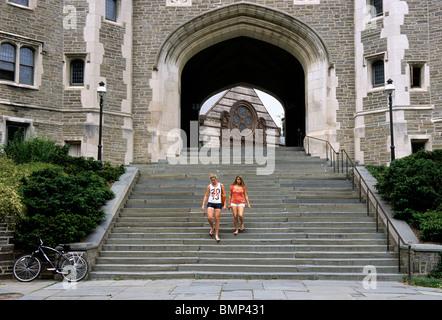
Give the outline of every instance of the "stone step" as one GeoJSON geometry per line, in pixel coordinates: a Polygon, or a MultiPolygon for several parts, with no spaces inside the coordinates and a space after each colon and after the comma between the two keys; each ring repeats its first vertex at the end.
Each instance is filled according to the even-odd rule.
{"type": "MultiPolygon", "coordinates": [[[[326,241],[330,241],[347,239],[350,241],[356,241],[359,239],[366,239],[370,240],[377,239],[386,240],[385,235],[381,233],[374,234],[369,232],[365,233],[286,233],[279,233],[275,232],[269,233],[264,232],[258,233],[253,233],[247,230],[247,235],[245,239],[299,239],[318,240],[322,239],[326,241]]],[[[176,238],[181,239],[207,239],[208,235],[207,233],[197,233],[193,232],[179,233],[165,233],[167,232],[151,233],[136,232],[126,228],[126,230],[120,228],[120,232],[116,230],[109,235],[108,240],[111,241],[116,238],[123,239],[129,239],[133,238],[140,239],[172,239],[176,238]]],[[[240,232],[239,236],[233,235],[233,228],[231,233],[223,233],[223,239],[230,239],[245,238],[245,232],[240,232]]]]}
{"type": "Polygon", "coordinates": [[[245,163],[251,159],[243,156],[241,165],[230,163],[224,164],[220,156],[218,164],[203,165],[192,163],[195,159],[190,156],[185,159],[186,164],[173,165],[163,161],[155,164],[140,165],[140,176],[101,250],[91,273],[93,279],[112,279],[189,278],[228,279],[232,278],[261,279],[283,278],[292,279],[330,279],[361,280],[367,275],[362,273],[364,266],[371,265],[376,267],[378,280],[397,280],[402,277],[397,272],[397,253],[386,251],[386,235],[377,231],[374,217],[367,217],[365,205],[344,174],[337,174],[325,160],[308,156],[296,149],[276,148],[275,153],[275,169],[272,175],[258,176],[256,172],[257,164],[245,163]],[[216,173],[227,190],[237,174],[241,173],[245,179],[252,208],[245,211],[246,230],[235,236],[231,211],[222,211],[220,226],[221,242],[217,243],[208,233],[209,229],[205,212],[200,208],[206,187],[209,183],[208,173],[216,173]]]}
{"type": "MultiPolygon", "coordinates": [[[[243,273],[237,272],[215,272],[211,271],[199,272],[192,271],[188,272],[180,272],[176,271],[166,272],[116,272],[112,271],[106,272],[93,272],[90,273],[91,278],[96,279],[170,279],[253,279],[285,279],[308,280],[332,280],[355,281],[360,281],[366,277],[368,273],[354,273],[340,272],[332,273],[306,272],[288,273],[284,272],[278,273],[274,272],[270,273],[266,272],[261,273],[248,271],[243,273]]],[[[402,275],[394,273],[386,273],[388,274],[377,273],[376,278],[379,281],[401,281],[402,275]]]]}
{"type": "MultiPolygon", "coordinates": [[[[385,245],[374,244],[358,245],[356,246],[351,244],[347,245],[338,245],[330,244],[326,245],[308,244],[282,244],[278,241],[267,240],[267,243],[263,244],[229,244],[222,249],[226,251],[241,251],[264,252],[276,252],[280,251],[287,252],[303,252],[307,251],[326,252],[384,252],[386,247],[385,245]]],[[[219,243],[211,244],[169,244],[164,242],[157,244],[103,244],[103,250],[111,250],[116,251],[120,250],[125,251],[158,251],[176,251],[180,252],[187,251],[196,251],[200,250],[207,251],[215,251],[219,250],[219,243]]]]}
{"type": "Polygon", "coordinates": [[[341,259],[327,259],[317,258],[307,259],[288,257],[275,257],[271,258],[259,257],[243,257],[240,255],[237,257],[197,257],[139,257],[135,256],[121,257],[101,257],[97,258],[97,264],[102,265],[110,264],[125,265],[141,265],[172,264],[199,264],[206,265],[210,264],[223,265],[246,265],[248,264],[267,265],[271,264],[276,265],[286,265],[301,266],[305,265],[326,266],[364,266],[371,265],[391,267],[397,261],[393,259],[383,258],[377,258],[341,259]]]}
{"type": "MultiPolygon", "coordinates": [[[[256,238],[232,237],[227,238],[223,237],[223,243],[227,245],[265,245],[275,243],[283,245],[287,245],[291,244],[295,245],[299,244],[320,245],[354,245],[354,246],[371,244],[384,245],[386,244],[386,239],[369,238],[361,239],[350,238],[338,239],[321,239],[299,238],[294,239],[281,237],[256,238]]],[[[107,244],[116,244],[120,245],[125,244],[147,244],[151,245],[158,244],[206,244],[209,240],[206,238],[184,238],[180,237],[162,238],[138,238],[118,237],[117,233],[106,241],[107,244]]]]}
{"type": "Polygon", "coordinates": [[[396,254],[392,252],[381,251],[377,252],[373,252],[359,251],[360,252],[340,251],[327,252],[323,251],[307,251],[303,252],[283,251],[227,251],[221,249],[214,251],[201,250],[195,251],[189,251],[153,250],[146,251],[118,250],[107,250],[101,252],[100,257],[114,258],[172,258],[202,258],[213,259],[217,258],[232,259],[239,257],[251,259],[255,258],[266,259],[278,259],[282,258],[289,259],[302,259],[313,260],[322,259],[351,261],[357,259],[386,259],[391,260],[392,264],[397,263],[396,254]]]}
{"type": "MultiPolygon", "coordinates": [[[[342,272],[349,273],[355,273],[362,272],[365,266],[363,265],[358,265],[352,266],[342,265],[338,267],[334,266],[302,265],[266,264],[262,265],[258,264],[202,264],[204,263],[188,264],[118,264],[114,263],[112,264],[96,264],[94,270],[95,271],[132,272],[160,272],[164,271],[187,272],[195,272],[211,270],[213,272],[238,272],[243,273],[248,272],[255,273],[277,273],[319,272],[330,273],[342,272]]],[[[377,266],[376,268],[377,272],[384,273],[393,273],[398,270],[393,266],[377,266]]]]}

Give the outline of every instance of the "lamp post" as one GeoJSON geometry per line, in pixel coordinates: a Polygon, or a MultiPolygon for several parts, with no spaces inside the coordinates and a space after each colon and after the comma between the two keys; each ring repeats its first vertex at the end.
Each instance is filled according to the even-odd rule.
{"type": "Polygon", "coordinates": [[[104,98],[106,94],[106,90],[105,83],[101,81],[98,88],[97,87],[97,92],[100,99],[100,106],[99,127],[99,135],[98,150],[98,154],[97,159],[100,163],[102,166],[102,128],[103,108],[103,104],[104,98]]]}
{"type": "Polygon", "coordinates": [[[395,159],[395,148],[394,144],[393,123],[393,113],[392,108],[393,100],[393,96],[395,89],[394,85],[393,84],[393,80],[389,79],[388,81],[387,79],[387,84],[385,87],[385,93],[387,94],[389,103],[390,124],[390,128],[391,144],[390,148],[391,150],[391,161],[392,163],[395,159]]]}

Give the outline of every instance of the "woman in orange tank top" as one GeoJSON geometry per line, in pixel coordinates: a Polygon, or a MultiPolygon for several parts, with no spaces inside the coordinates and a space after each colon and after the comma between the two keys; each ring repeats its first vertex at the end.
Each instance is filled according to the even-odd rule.
{"type": "Polygon", "coordinates": [[[229,209],[232,208],[234,219],[235,230],[234,235],[237,235],[239,231],[245,231],[244,222],[244,215],[245,203],[246,201],[250,211],[251,208],[248,197],[245,183],[241,175],[237,175],[234,182],[231,184],[228,202],[229,204],[229,209]],[[238,216],[241,223],[241,228],[238,230],[238,216]]]}

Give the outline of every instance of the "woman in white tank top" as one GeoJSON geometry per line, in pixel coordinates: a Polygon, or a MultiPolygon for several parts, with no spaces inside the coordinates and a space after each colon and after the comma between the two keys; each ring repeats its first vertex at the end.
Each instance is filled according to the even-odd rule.
{"type": "Polygon", "coordinates": [[[206,200],[208,200],[207,211],[207,218],[211,228],[209,233],[211,237],[213,235],[213,231],[215,228],[215,238],[218,243],[220,241],[219,234],[219,225],[220,219],[221,209],[226,210],[225,192],[223,184],[218,182],[216,174],[210,174],[211,184],[207,187],[205,195],[203,201],[201,209],[204,211],[205,205],[206,200]],[[213,215],[215,212],[215,226],[213,223],[213,215]],[[223,200],[223,194],[224,196],[224,203],[223,200]]]}

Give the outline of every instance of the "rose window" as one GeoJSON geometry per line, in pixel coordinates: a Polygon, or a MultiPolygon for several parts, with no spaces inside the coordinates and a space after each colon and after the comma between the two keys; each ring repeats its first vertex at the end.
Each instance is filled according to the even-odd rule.
{"type": "Polygon", "coordinates": [[[238,128],[240,132],[241,132],[246,129],[254,130],[252,126],[253,122],[253,116],[252,112],[249,107],[244,105],[239,105],[241,106],[236,107],[232,115],[232,122],[233,128],[238,128]]]}

